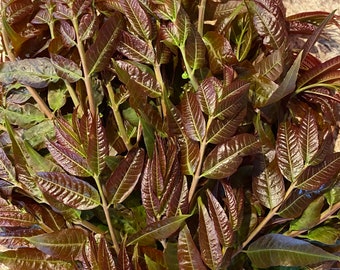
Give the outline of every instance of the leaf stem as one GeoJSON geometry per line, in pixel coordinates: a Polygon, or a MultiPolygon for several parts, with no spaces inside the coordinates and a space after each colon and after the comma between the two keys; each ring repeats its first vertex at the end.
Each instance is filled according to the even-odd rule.
{"type": "Polygon", "coordinates": [[[197,80],[195,76],[194,75],[194,70],[192,70],[187,60],[185,50],[185,46],[183,45],[181,46],[179,46],[179,48],[181,52],[183,59],[187,74],[188,74],[190,81],[193,86],[196,92],[197,88],[198,90],[199,85],[197,80]]]}
{"type": "Polygon", "coordinates": [[[89,72],[85,54],[85,49],[83,44],[79,36],[79,29],[78,22],[76,17],[75,16],[72,20],[76,35],[77,43],[76,45],[78,50],[81,62],[83,69],[84,77],[84,81],[86,89],[89,102],[89,106],[91,114],[95,117],[96,113],[97,115],[97,110],[94,98],[94,94],[93,91],[91,78],[89,72]]]}
{"type": "Polygon", "coordinates": [[[201,0],[201,2],[198,6],[198,33],[203,37],[204,22],[204,18],[206,5],[206,0],[201,0]]]}
{"type": "Polygon", "coordinates": [[[199,162],[193,178],[189,192],[188,199],[189,203],[189,205],[191,201],[195,192],[197,186],[200,178],[202,165],[203,165],[204,157],[205,150],[207,145],[207,137],[208,131],[213,119],[212,117],[209,117],[207,122],[206,133],[201,144],[200,143],[199,162]]]}
{"type": "Polygon", "coordinates": [[[103,191],[103,188],[97,175],[92,176],[95,180],[101,199],[102,207],[104,212],[108,227],[111,239],[113,243],[113,247],[115,250],[117,255],[118,255],[120,251],[119,244],[115,235],[110,216],[109,209],[110,205],[107,204],[106,198],[103,191]]]}
{"type": "Polygon", "coordinates": [[[131,145],[130,140],[126,132],[126,130],[119,110],[119,106],[120,105],[116,104],[114,96],[114,91],[110,82],[106,85],[106,87],[108,91],[110,101],[112,110],[118,127],[120,137],[121,137],[127,149],[128,150],[132,149],[133,146],[131,145]]]}

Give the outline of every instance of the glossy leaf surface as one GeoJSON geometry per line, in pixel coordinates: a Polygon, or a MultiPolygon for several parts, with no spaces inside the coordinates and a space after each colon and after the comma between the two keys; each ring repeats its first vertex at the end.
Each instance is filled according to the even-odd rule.
{"type": "Polygon", "coordinates": [[[269,234],[260,238],[249,246],[248,250],[246,252],[256,267],[265,268],[272,266],[304,266],[331,260],[339,260],[339,256],[334,255],[325,251],[320,248],[305,241],[277,234],[269,234]]]}

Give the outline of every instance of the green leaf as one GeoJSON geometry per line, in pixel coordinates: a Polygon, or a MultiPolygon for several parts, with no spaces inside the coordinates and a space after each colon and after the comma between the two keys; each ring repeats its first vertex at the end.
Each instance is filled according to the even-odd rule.
{"type": "Polygon", "coordinates": [[[293,220],[290,225],[290,230],[292,231],[307,230],[312,228],[319,223],[320,219],[321,211],[324,205],[324,197],[320,196],[309,204],[307,208],[304,211],[302,215],[299,219],[293,220]]]}
{"type": "Polygon", "coordinates": [[[26,238],[32,244],[38,249],[44,253],[59,259],[68,260],[73,260],[79,256],[87,240],[87,234],[85,230],[74,228],[66,229],[54,232],[42,234],[26,238]]]}
{"type": "Polygon", "coordinates": [[[231,139],[225,143],[218,145],[209,153],[204,162],[203,165],[201,177],[205,177],[213,179],[221,179],[231,175],[236,172],[243,159],[242,157],[256,153],[258,151],[259,143],[255,136],[248,134],[241,134],[235,136],[231,139]]]}
{"type": "Polygon", "coordinates": [[[177,253],[179,265],[180,270],[194,270],[198,269],[202,270],[206,269],[206,267],[203,262],[201,258],[201,255],[195,244],[193,240],[190,232],[186,224],[181,231],[180,231],[178,239],[178,248],[177,253]]]}
{"type": "Polygon", "coordinates": [[[132,27],[133,33],[141,37],[145,40],[151,40],[154,38],[155,34],[154,27],[152,19],[148,13],[143,9],[138,0],[120,0],[120,4],[125,16],[128,20],[132,27]]]}
{"type": "Polygon", "coordinates": [[[302,174],[298,177],[297,182],[298,183],[297,187],[304,190],[317,190],[324,184],[328,183],[332,178],[334,176],[339,173],[340,161],[340,153],[334,153],[328,156],[327,156],[325,160],[321,163],[315,166],[310,166],[305,169],[302,174]]]}
{"type": "Polygon", "coordinates": [[[285,194],[285,185],[283,177],[279,169],[276,158],[269,163],[265,159],[267,158],[263,157],[257,159],[254,164],[253,181],[252,180],[253,191],[255,195],[259,200],[261,204],[270,209],[274,208],[282,202],[284,198],[285,194]]]}
{"type": "Polygon", "coordinates": [[[56,111],[62,108],[66,103],[67,98],[66,94],[67,92],[67,88],[63,85],[59,84],[61,85],[53,85],[49,87],[47,97],[49,107],[54,111],[56,111]]]}
{"type": "Polygon", "coordinates": [[[124,159],[120,162],[116,168],[112,173],[105,186],[107,192],[109,196],[109,200],[110,204],[115,204],[123,202],[131,193],[136,185],[142,172],[144,163],[144,156],[145,151],[141,148],[131,150],[124,159]]]}
{"type": "Polygon", "coordinates": [[[318,227],[314,229],[309,231],[306,237],[307,238],[310,240],[315,241],[317,241],[327,245],[336,245],[336,243],[340,237],[340,233],[339,229],[334,227],[328,226],[321,226],[323,227],[318,227]]]}
{"type": "Polygon", "coordinates": [[[206,125],[203,113],[202,112],[195,93],[189,92],[184,94],[184,96],[181,102],[181,109],[182,119],[186,133],[189,138],[193,140],[202,142],[205,135],[205,127],[206,125]]]}
{"type": "Polygon", "coordinates": [[[339,261],[340,257],[327,252],[324,250],[305,241],[292,238],[287,236],[276,234],[268,234],[262,237],[261,237],[250,245],[246,253],[251,260],[254,266],[261,268],[267,268],[273,266],[304,266],[327,261],[339,261]]]}
{"type": "Polygon", "coordinates": [[[295,182],[298,176],[301,172],[304,166],[304,163],[302,155],[301,147],[299,141],[296,127],[291,124],[292,123],[287,121],[280,124],[277,137],[276,148],[277,155],[279,168],[282,174],[291,182],[295,182]]]}
{"type": "Polygon", "coordinates": [[[182,215],[180,216],[176,216],[163,219],[150,224],[145,228],[132,237],[127,241],[127,245],[131,245],[137,243],[143,244],[143,242],[147,242],[152,239],[156,239],[159,240],[164,239],[168,237],[179,229],[183,223],[190,215],[182,215]]]}
{"type": "Polygon", "coordinates": [[[36,88],[42,88],[47,87],[49,83],[58,81],[59,77],[57,74],[54,66],[48,58],[33,58],[31,59],[27,59],[19,60],[11,62],[4,62],[0,64],[0,81],[5,85],[11,84],[16,82],[36,88]]]}
{"type": "Polygon", "coordinates": [[[73,208],[80,210],[85,210],[92,209],[96,207],[101,204],[100,199],[99,193],[96,189],[86,182],[82,180],[77,178],[63,173],[45,172],[38,172],[37,175],[36,180],[38,184],[42,191],[55,199],[60,202],[73,208]]]}
{"type": "Polygon", "coordinates": [[[211,269],[217,269],[222,260],[222,252],[219,240],[219,236],[216,230],[214,225],[215,225],[213,221],[209,215],[207,210],[200,197],[198,201],[199,211],[199,226],[198,230],[199,236],[199,244],[202,258],[205,264],[211,269]]]}
{"type": "Polygon", "coordinates": [[[56,259],[49,256],[36,249],[30,248],[20,248],[16,250],[11,250],[0,253],[0,267],[4,269],[29,270],[39,269],[50,270],[69,270],[67,269],[74,270],[74,264],[67,262],[63,260],[56,259]]]}
{"type": "Polygon", "coordinates": [[[86,58],[88,66],[89,74],[94,74],[92,73],[98,72],[106,68],[110,62],[110,58],[116,49],[120,35],[121,30],[124,25],[124,21],[122,16],[117,12],[105,21],[105,22],[99,31],[96,40],[86,52],[86,58]]]}

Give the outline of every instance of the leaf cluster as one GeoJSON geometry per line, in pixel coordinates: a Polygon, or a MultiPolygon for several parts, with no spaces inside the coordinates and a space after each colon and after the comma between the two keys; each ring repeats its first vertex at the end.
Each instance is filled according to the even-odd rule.
{"type": "Polygon", "coordinates": [[[340,55],[323,62],[309,52],[328,25],[339,25],[339,16],[318,11],[286,17],[284,4],[279,0],[188,1],[170,0],[37,0],[1,1],[1,29],[3,60],[0,64],[1,99],[0,114],[0,267],[6,269],[171,269],[315,269],[329,269],[339,266],[340,153],[333,152],[339,117],[340,55]],[[303,48],[295,47],[291,41],[294,35],[308,36],[303,48]]]}

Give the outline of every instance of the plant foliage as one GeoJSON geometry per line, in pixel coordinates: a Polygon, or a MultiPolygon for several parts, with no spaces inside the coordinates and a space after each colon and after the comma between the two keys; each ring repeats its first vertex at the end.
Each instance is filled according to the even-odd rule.
{"type": "Polygon", "coordinates": [[[331,269],[339,267],[340,154],[333,151],[339,116],[340,56],[322,62],[309,52],[327,26],[340,24],[338,15],[318,11],[286,17],[284,4],[279,0],[192,1],[166,0],[71,0],[2,0],[1,4],[0,121],[0,269],[212,269],[308,269],[331,269]],[[291,41],[295,35],[308,36],[304,47],[297,47],[291,41]]]}

